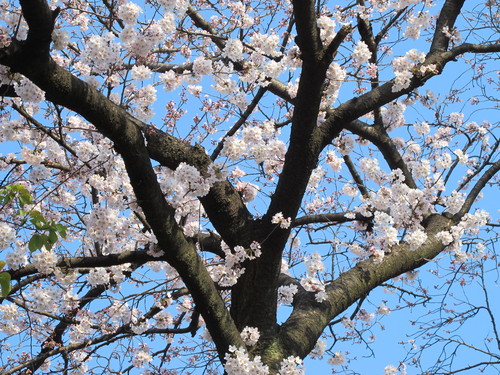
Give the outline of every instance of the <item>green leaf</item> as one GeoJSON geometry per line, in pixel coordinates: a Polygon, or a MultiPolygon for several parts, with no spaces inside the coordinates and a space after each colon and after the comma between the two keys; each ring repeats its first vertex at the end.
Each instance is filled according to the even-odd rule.
{"type": "Polygon", "coordinates": [[[2,296],[5,297],[9,294],[12,288],[11,287],[11,278],[10,273],[6,272],[1,272],[0,275],[0,284],[2,296]]]}
{"type": "MultiPolygon", "coordinates": [[[[52,242],[48,236],[44,234],[40,235],[43,237],[44,245],[47,250],[51,250],[55,242],[52,242]]],[[[57,235],[56,237],[56,242],[57,240],[57,235]]]]}
{"type": "Polygon", "coordinates": [[[26,187],[22,185],[18,184],[13,184],[8,186],[5,188],[9,191],[16,193],[28,192],[29,193],[26,187]]]}
{"type": "Polygon", "coordinates": [[[20,191],[18,196],[21,206],[23,206],[26,204],[31,204],[33,200],[33,199],[30,193],[29,193],[27,189],[20,191]]]}
{"type": "Polygon", "coordinates": [[[4,261],[0,261],[0,270],[3,269],[6,264],[6,262],[4,261]]]}
{"type": "Polygon", "coordinates": [[[29,215],[34,219],[38,220],[42,220],[45,221],[44,217],[43,216],[40,212],[36,210],[31,210],[33,211],[29,211],[29,215]]]}
{"type": "Polygon", "coordinates": [[[47,228],[44,228],[47,223],[45,219],[42,214],[38,211],[32,211],[28,214],[33,218],[29,221],[35,226],[35,228],[39,230],[43,230],[47,228]]]}
{"type": "Polygon", "coordinates": [[[49,233],[48,238],[50,243],[53,244],[57,242],[58,237],[55,231],[54,230],[50,230],[49,233]]]}
{"type": "Polygon", "coordinates": [[[67,230],[66,226],[65,226],[61,224],[55,224],[54,229],[55,227],[55,229],[63,239],[65,239],[67,235],[67,230]]]}
{"type": "Polygon", "coordinates": [[[15,195],[15,194],[8,192],[6,192],[6,194],[2,196],[2,202],[3,204],[7,204],[11,202],[14,199],[15,195]]]}
{"type": "Polygon", "coordinates": [[[34,234],[30,240],[28,246],[29,250],[32,252],[41,249],[45,242],[42,234],[34,234]]]}

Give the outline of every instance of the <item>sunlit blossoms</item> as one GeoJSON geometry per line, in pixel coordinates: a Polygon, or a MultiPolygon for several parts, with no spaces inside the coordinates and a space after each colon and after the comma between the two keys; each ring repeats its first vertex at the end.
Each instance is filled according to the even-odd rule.
{"type": "Polygon", "coordinates": [[[278,299],[280,303],[285,304],[290,304],[293,302],[293,298],[296,293],[297,293],[298,289],[299,288],[295,285],[292,284],[288,285],[279,287],[278,292],[278,299]]]}
{"type": "Polygon", "coordinates": [[[137,4],[130,2],[129,2],[122,5],[118,8],[118,17],[122,19],[124,23],[129,24],[134,24],[142,10],[137,4]]]}
{"type": "Polygon", "coordinates": [[[412,14],[408,20],[408,24],[406,29],[403,36],[413,39],[417,40],[420,36],[421,30],[427,28],[431,23],[431,18],[429,12],[425,11],[426,12],[419,12],[416,14],[412,14]]]}
{"type": "Polygon", "coordinates": [[[279,224],[280,228],[285,229],[289,228],[291,223],[291,219],[289,218],[285,218],[281,212],[279,212],[272,217],[271,223],[275,224],[279,224]]]}
{"type": "Polygon", "coordinates": [[[255,345],[257,343],[260,336],[258,329],[254,327],[246,327],[241,331],[241,336],[246,345],[251,346],[255,345]]]}
{"type": "Polygon", "coordinates": [[[389,315],[391,311],[390,310],[384,303],[377,308],[376,313],[382,315],[389,315]]]}
{"type": "Polygon", "coordinates": [[[28,102],[39,103],[45,99],[45,93],[27,78],[23,78],[15,87],[16,92],[24,101],[28,102]]]}
{"type": "Polygon", "coordinates": [[[0,223],[0,250],[2,250],[8,247],[14,241],[16,237],[16,233],[15,231],[11,226],[6,223],[0,223]]]}
{"type": "Polygon", "coordinates": [[[367,45],[364,41],[359,41],[356,46],[354,50],[352,55],[356,66],[359,66],[365,63],[370,59],[371,55],[371,53],[367,45]]]}
{"type": "Polygon", "coordinates": [[[227,352],[224,358],[226,362],[224,368],[228,375],[239,375],[246,374],[267,375],[269,372],[268,366],[264,365],[260,360],[260,356],[257,356],[253,359],[251,359],[246,351],[242,348],[238,348],[231,346],[228,353],[227,352]]]}
{"type": "Polygon", "coordinates": [[[52,34],[52,39],[54,43],[53,48],[57,50],[61,50],[65,48],[69,43],[70,42],[70,38],[67,31],[63,29],[55,29],[52,34]]]}
{"type": "Polygon", "coordinates": [[[212,61],[208,59],[207,59],[203,56],[199,56],[194,60],[193,65],[193,73],[197,74],[202,76],[211,74],[213,70],[212,67],[212,61]]]}
{"type": "Polygon", "coordinates": [[[406,240],[410,246],[410,250],[415,250],[427,240],[427,236],[425,232],[419,229],[418,229],[411,233],[406,236],[406,240]]]}
{"type": "Polygon", "coordinates": [[[393,60],[392,64],[395,76],[394,84],[391,91],[396,92],[402,90],[408,87],[410,84],[413,74],[412,70],[415,65],[424,61],[425,59],[425,54],[414,49],[408,51],[405,56],[399,57],[393,60]]]}
{"type": "Polygon", "coordinates": [[[136,351],[135,356],[133,363],[134,367],[140,368],[144,366],[144,365],[152,360],[152,356],[151,356],[149,347],[144,344],[136,351]]]}
{"type": "Polygon", "coordinates": [[[311,357],[319,357],[323,356],[326,350],[326,344],[327,344],[326,340],[320,339],[319,339],[316,344],[312,352],[311,353],[311,357]]]}
{"type": "Polygon", "coordinates": [[[134,66],[132,69],[132,77],[136,80],[146,80],[150,78],[152,72],[151,71],[147,66],[140,65],[138,66],[134,66]]]}
{"type": "Polygon", "coordinates": [[[115,36],[110,32],[101,36],[97,35],[91,36],[87,42],[85,49],[82,53],[82,62],[91,65],[99,72],[105,71],[107,69],[116,62],[120,54],[120,46],[115,40],[115,36]]]}
{"type": "Polygon", "coordinates": [[[225,47],[223,51],[223,56],[235,61],[241,60],[243,56],[243,46],[240,40],[236,39],[229,39],[226,43],[225,47]]]}
{"type": "Polygon", "coordinates": [[[32,262],[39,272],[48,274],[54,272],[57,261],[57,255],[52,251],[41,250],[43,251],[35,253],[32,258],[32,262]]]}
{"type": "Polygon", "coordinates": [[[302,361],[299,357],[290,356],[290,357],[284,359],[281,363],[280,369],[278,373],[280,375],[304,375],[305,373],[305,368],[302,361]]]}
{"type": "Polygon", "coordinates": [[[27,249],[23,247],[17,247],[12,251],[10,252],[6,255],[5,260],[6,261],[9,268],[14,270],[18,269],[22,266],[26,265],[28,261],[27,249]]]}
{"type": "Polygon", "coordinates": [[[87,276],[87,280],[89,284],[95,286],[109,283],[110,277],[109,273],[103,268],[97,268],[95,269],[90,271],[89,275],[87,276]]]}
{"type": "Polygon", "coordinates": [[[277,50],[280,41],[278,35],[274,34],[269,35],[257,33],[255,33],[251,36],[250,40],[253,46],[257,51],[263,55],[279,56],[279,52],[277,50]]]}
{"type": "Polygon", "coordinates": [[[12,335],[18,333],[26,324],[20,319],[21,317],[19,310],[15,304],[2,304],[0,307],[0,315],[1,319],[0,324],[0,332],[8,335],[12,335]]]}
{"type": "Polygon", "coordinates": [[[451,214],[456,214],[461,208],[464,203],[465,200],[463,194],[462,194],[455,191],[452,194],[445,199],[446,211],[450,213],[451,214]]]}
{"type": "Polygon", "coordinates": [[[335,30],[336,26],[336,24],[335,20],[329,17],[325,16],[321,16],[317,19],[317,23],[319,30],[320,28],[320,34],[323,41],[323,42],[327,43],[331,41],[334,37],[336,34],[335,30]]]}
{"type": "Polygon", "coordinates": [[[243,182],[239,181],[235,186],[236,189],[240,192],[243,202],[247,203],[250,202],[255,199],[259,190],[258,186],[251,183],[245,182],[243,182]]]}
{"type": "Polygon", "coordinates": [[[327,72],[326,76],[329,80],[329,84],[325,93],[326,98],[325,100],[325,104],[333,104],[336,100],[339,94],[340,89],[346,77],[346,70],[338,64],[334,62],[330,66],[327,72]]]}
{"type": "Polygon", "coordinates": [[[328,363],[334,366],[339,366],[344,364],[346,360],[346,358],[344,354],[340,351],[336,351],[333,356],[328,359],[328,363]]]}

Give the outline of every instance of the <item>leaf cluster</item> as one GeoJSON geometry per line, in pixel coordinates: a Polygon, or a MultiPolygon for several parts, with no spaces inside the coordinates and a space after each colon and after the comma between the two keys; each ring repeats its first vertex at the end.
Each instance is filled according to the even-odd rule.
{"type": "MultiPolygon", "coordinates": [[[[14,215],[22,218],[21,225],[30,222],[34,228],[35,232],[31,237],[28,243],[28,249],[32,252],[40,250],[44,247],[50,251],[60,237],[65,239],[67,235],[67,227],[62,224],[46,219],[40,211],[28,209],[26,206],[32,205],[34,201],[33,197],[29,191],[25,186],[18,184],[13,184],[0,189],[0,205],[4,206],[13,203],[17,203],[18,208],[14,215]]],[[[0,272],[0,284],[2,296],[5,297],[9,294],[12,288],[11,283],[11,277],[9,272],[0,272]]],[[[0,261],[0,270],[4,268],[7,263],[4,261],[0,261]]]]}

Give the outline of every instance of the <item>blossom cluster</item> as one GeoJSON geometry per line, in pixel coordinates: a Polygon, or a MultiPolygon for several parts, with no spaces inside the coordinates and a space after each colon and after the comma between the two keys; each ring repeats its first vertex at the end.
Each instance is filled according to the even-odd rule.
{"type": "Polygon", "coordinates": [[[23,77],[20,82],[14,85],[15,93],[26,102],[39,103],[45,100],[45,95],[44,91],[39,88],[35,84],[25,77],[23,77]]]}
{"type": "Polygon", "coordinates": [[[261,256],[261,252],[260,243],[253,241],[249,249],[246,249],[242,246],[237,246],[232,250],[224,243],[221,244],[225,254],[224,263],[216,265],[210,266],[209,269],[212,279],[220,285],[226,287],[235,285],[239,277],[245,272],[245,268],[241,265],[248,260],[253,260],[261,256]]]}
{"type": "Polygon", "coordinates": [[[294,295],[298,292],[298,288],[295,284],[292,284],[288,285],[284,285],[279,287],[278,290],[278,303],[283,304],[289,305],[292,304],[294,295]]]}
{"type": "Polygon", "coordinates": [[[382,118],[384,125],[387,129],[387,131],[391,131],[400,127],[405,124],[405,119],[404,114],[406,109],[406,105],[399,101],[393,101],[381,109],[382,118]]]}
{"type": "Polygon", "coordinates": [[[130,217],[120,216],[120,211],[117,209],[109,207],[97,206],[85,218],[85,222],[89,238],[98,243],[104,248],[102,250],[105,255],[113,253],[118,253],[130,249],[130,245],[126,244],[128,235],[134,226],[133,227],[130,217]]]}
{"type": "Polygon", "coordinates": [[[428,11],[423,12],[419,12],[415,15],[414,13],[408,18],[407,23],[406,29],[403,36],[416,40],[420,37],[421,30],[429,27],[432,21],[431,17],[428,11]]]}
{"type": "Polygon", "coordinates": [[[52,33],[53,48],[57,50],[61,50],[65,48],[69,44],[70,40],[70,37],[65,29],[59,28],[61,29],[55,29],[52,33]]]}
{"type": "Polygon", "coordinates": [[[226,44],[223,50],[223,57],[227,57],[229,59],[233,61],[238,61],[242,59],[243,51],[243,45],[239,39],[229,39],[226,43],[226,44]]]}
{"type": "Polygon", "coordinates": [[[336,351],[333,356],[331,356],[328,360],[329,365],[338,366],[342,365],[346,362],[346,358],[344,354],[340,351],[336,351]]]}
{"type": "Polygon", "coordinates": [[[257,328],[253,327],[246,327],[241,331],[241,336],[245,344],[249,346],[253,346],[258,342],[260,335],[260,334],[257,328]]]}
{"type": "Polygon", "coordinates": [[[28,263],[28,254],[27,256],[28,249],[24,246],[16,246],[13,250],[6,255],[5,260],[9,269],[14,270],[16,270],[25,265],[28,263]]]}
{"type": "Polygon", "coordinates": [[[290,356],[290,357],[283,359],[281,363],[280,364],[280,368],[278,374],[281,375],[304,375],[305,373],[305,367],[302,360],[298,357],[294,356],[290,356]]]}
{"type": "Polygon", "coordinates": [[[264,169],[268,177],[272,179],[274,174],[280,171],[283,163],[286,150],[286,146],[283,141],[277,138],[279,134],[274,127],[272,121],[265,121],[258,126],[245,127],[241,132],[241,137],[237,135],[225,138],[223,149],[221,154],[231,160],[237,160],[246,155],[252,156],[257,164],[264,164],[264,169]]]}
{"type": "Polygon", "coordinates": [[[360,40],[357,44],[353,51],[352,56],[354,60],[354,65],[358,67],[369,61],[372,55],[367,45],[364,41],[360,40]]]}
{"type": "Polygon", "coordinates": [[[22,318],[23,314],[22,315],[17,306],[13,303],[3,303],[0,307],[0,332],[9,335],[14,335],[18,333],[23,329],[27,327],[27,322],[24,322],[22,318]]]}
{"type": "Polygon", "coordinates": [[[419,51],[415,49],[412,49],[403,56],[396,58],[391,62],[395,76],[394,83],[392,87],[392,92],[397,92],[407,88],[410,86],[411,80],[413,77],[413,68],[418,64],[424,62],[425,58],[425,53],[419,51]]]}
{"type": "Polygon", "coordinates": [[[152,356],[151,356],[149,347],[145,344],[141,344],[141,345],[138,350],[135,351],[135,355],[132,363],[133,363],[134,367],[139,368],[143,367],[146,363],[148,363],[152,360],[152,356]]]}
{"type": "Polygon", "coordinates": [[[239,181],[235,184],[235,188],[240,194],[243,202],[246,203],[253,201],[257,195],[260,189],[257,185],[247,182],[239,181]]]}
{"type": "MultiPolygon", "coordinates": [[[[197,198],[205,196],[209,191],[213,184],[219,181],[225,175],[212,165],[202,174],[196,167],[183,162],[174,170],[163,168],[159,169],[158,173],[160,177],[160,185],[168,201],[176,210],[176,218],[179,222],[182,217],[185,223],[184,226],[184,231],[187,236],[193,236],[200,226],[198,218],[204,213],[203,209],[197,198]]],[[[248,196],[249,198],[251,193],[249,190],[248,196]]]]}
{"type": "Polygon", "coordinates": [[[320,339],[318,339],[313,350],[311,351],[310,356],[313,358],[319,358],[323,356],[325,354],[326,350],[327,344],[326,340],[320,339]]]}
{"type": "Polygon", "coordinates": [[[285,218],[281,212],[277,213],[272,217],[271,222],[273,224],[279,224],[280,228],[283,229],[287,229],[290,227],[291,223],[291,218],[285,218]]]}
{"type": "Polygon", "coordinates": [[[48,251],[44,249],[33,254],[32,259],[32,263],[39,272],[47,274],[54,272],[57,261],[57,255],[52,251],[48,251]]]}
{"type": "Polygon", "coordinates": [[[381,186],[379,190],[366,199],[363,205],[357,207],[356,211],[367,217],[374,217],[373,233],[368,236],[367,246],[363,249],[356,244],[350,244],[350,251],[359,256],[375,255],[376,260],[381,261],[384,253],[381,249],[388,251],[389,246],[400,243],[400,229],[407,229],[405,238],[413,251],[426,242],[427,236],[420,225],[425,213],[434,212],[435,195],[437,191],[435,185],[422,189],[412,189],[403,182],[401,172],[396,170],[388,174],[384,173],[373,160],[366,160],[362,164],[362,170],[372,179],[381,185],[387,181],[392,181],[390,186],[381,186]]]}
{"type": "Polygon", "coordinates": [[[263,364],[259,355],[254,358],[252,360],[244,348],[237,348],[230,345],[228,353],[226,353],[224,358],[225,362],[224,368],[228,375],[242,375],[246,374],[257,375],[265,375],[269,374],[269,370],[268,366],[263,364]]]}
{"type": "Polygon", "coordinates": [[[93,66],[96,72],[100,73],[104,72],[108,69],[120,59],[120,47],[119,43],[115,42],[115,37],[113,33],[109,32],[102,35],[93,35],[86,41],[85,48],[81,54],[81,63],[93,66]]]}
{"type": "Polygon", "coordinates": [[[15,241],[16,237],[16,231],[10,225],[6,223],[0,222],[0,250],[7,249],[5,248],[9,247],[11,243],[15,241]]]}
{"type": "Polygon", "coordinates": [[[323,42],[325,43],[329,43],[332,41],[336,34],[335,30],[336,28],[336,24],[335,20],[331,18],[324,15],[321,16],[317,18],[317,25],[320,31],[320,35],[323,42]]]}
{"type": "MultiPolygon", "coordinates": [[[[237,375],[248,374],[265,375],[269,374],[269,370],[268,366],[263,364],[260,356],[255,356],[252,360],[244,348],[237,348],[231,345],[224,358],[226,362],[224,368],[228,375],[237,375]]],[[[278,372],[279,375],[305,375],[305,368],[302,361],[299,357],[291,356],[290,357],[284,358],[280,364],[280,368],[278,372]]]]}
{"type": "Polygon", "coordinates": [[[347,76],[346,70],[339,64],[333,61],[330,65],[327,71],[326,76],[328,84],[324,91],[323,106],[328,106],[332,105],[336,101],[340,91],[340,89],[347,76]]]}
{"type": "MultiPolygon", "coordinates": [[[[470,213],[465,214],[460,222],[447,231],[441,231],[436,234],[436,239],[440,241],[447,248],[449,252],[453,254],[455,263],[462,263],[475,257],[473,253],[467,253],[463,251],[463,241],[466,236],[477,236],[481,227],[485,226],[490,221],[490,215],[485,210],[479,209],[472,214],[470,213]]],[[[478,257],[482,257],[482,246],[479,246],[478,250],[478,257]]]]}
{"type": "Polygon", "coordinates": [[[315,293],[315,297],[316,301],[321,302],[325,301],[327,298],[327,294],[325,290],[325,283],[317,277],[325,272],[325,266],[319,253],[316,252],[311,255],[305,257],[305,263],[307,271],[307,277],[300,280],[301,286],[307,291],[315,293]]]}

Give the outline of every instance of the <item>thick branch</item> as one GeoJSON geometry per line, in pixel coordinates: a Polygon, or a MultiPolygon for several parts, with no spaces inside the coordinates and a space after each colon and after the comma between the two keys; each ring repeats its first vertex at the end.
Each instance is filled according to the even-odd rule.
{"type": "Polygon", "coordinates": [[[16,93],[13,85],[0,84],[0,96],[3,97],[18,97],[17,93],[16,93]]]}
{"type": "Polygon", "coordinates": [[[295,308],[288,320],[284,323],[280,332],[279,342],[286,355],[297,355],[303,358],[311,351],[323,330],[333,318],[339,315],[360,298],[384,282],[403,273],[417,268],[428,262],[439,254],[445,248],[440,241],[435,238],[436,233],[450,228],[454,222],[439,215],[433,215],[424,223],[428,237],[427,241],[418,249],[410,252],[408,245],[403,243],[392,247],[390,253],[387,253],[382,263],[377,263],[370,259],[358,263],[355,267],[344,273],[337,279],[327,286],[328,300],[320,304],[309,298],[300,301],[294,301],[295,308]]]}
{"type": "MultiPolygon", "coordinates": [[[[127,263],[142,264],[152,261],[157,261],[166,260],[165,257],[156,257],[149,255],[147,251],[126,251],[121,253],[95,257],[67,257],[63,258],[56,263],[56,268],[67,269],[92,268],[99,267],[109,267],[118,265],[122,265],[127,263]]],[[[17,270],[13,270],[5,271],[10,273],[11,279],[19,281],[24,277],[38,273],[36,267],[32,265],[28,265],[17,270]]]]}
{"type": "Polygon", "coordinates": [[[375,39],[373,32],[372,26],[370,21],[359,16],[358,15],[357,20],[358,30],[360,34],[362,39],[368,47],[372,55],[370,59],[371,62],[376,62],[377,48],[378,43],[375,39]]]}
{"type": "Polygon", "coordinates": [[[430,53],[438,51],[447,51],[450,39],[443,31],[446,27],[450,33],[454,26],[456,19],[460,13],[462,7],[465,1],[466,0],[447,0],[443,6],[436,24],[436,27],[432,43],[430,49],[430,53]]]}
{"type": "Polygon", "coordinates": [[[344,25],[336,34],[334,38],[326,48],[323,56],[323,60],[329,63],[333,60],[341,44],[352,30],[352,26],[348,25],[344,25]]]}
{"type": "Polygon", "coordinates": [[[456,57],[462,54],[467,53],[481,53],[481,54],[485,53],[500,52],[500,43],[482,44],[484,45],[478,44],[464,43],[454,48],[449,51],[451,57],[448,61],[452,60],[456,57]]]}
{"type": "Polygon", "coordinates": [[[338,213],[329,213],[325,214],[309,215],[297,218],[292,222],[291,226],[295,227],[303,225],[318,223],[331,223],[336,224],[354,221],[370,221],[371,219],[364,216],[358,213],[352,213],[352,217],[347,213],[342,212],[338,213]]]}
{"type": "MultiPolygon", "coordinates": [[[[54,163],[46,160],[41,162],[41,164],[48,168],[58,169],[59,170],[67,172],[71,171],[70,167],[57,163],[54,163]]],[[[0,161],[1,161],[7,164],[21,165],[28,164],[25,160],[17,159],[8,159],[5,157],[0,157],[0,161]]]]}
{"type": "Polygon", "coordinates": [[[52,34],[54,27],[54,22],[60,11],[59,7],[53,11],[50,8],[48,4],[45,0],[20,0],[20,5],[21,3],[24,18],[29,26],[27,41],[29,44],[33,45],[38,52],[48,53],[50,44],[52,39],[52,34]]]}
{"type": "Polygon", "coordinates": [[[401,155],[397,149],[391,137],[381,128],[367,125],[359,120],[354,120],[345,125],[345,128],[358,135],[370,141],[377,146],[391,169],[391,170],[400,169],[404,175],[406,184],[411,188],[416,189],[417,187],[412,175],[401,155]]]}
{"type": "Polygon", "coordinates": [[[494,163],[479,179],[473,187],[469,193],[462,207],[459,212],[455,214],[454,218],[458,219],[462,217],[469,211],[473,204],[476,199],[485,186],[493,177],[500,169],[500,160],[494,163]]]}
{"type": "Polygon", "coordinates": [[[294,17],[296,24],[297,36],[295,40],[301,51],[304,61],[318,61],[321,57],[323,50],[323,48],[317,24],[315,9],[315,1],[311,0],[292,0],[294,17]]]}
{"type": "Polygon", "coordinates": [[[343,158],[346,165],[351,175],[352,176],[357,187],[363,197],[368,197],[369,195],[368,189],[366,187],[353,162],[352,161],[351,157],[348,155],[344,155],[343,158]]]}

